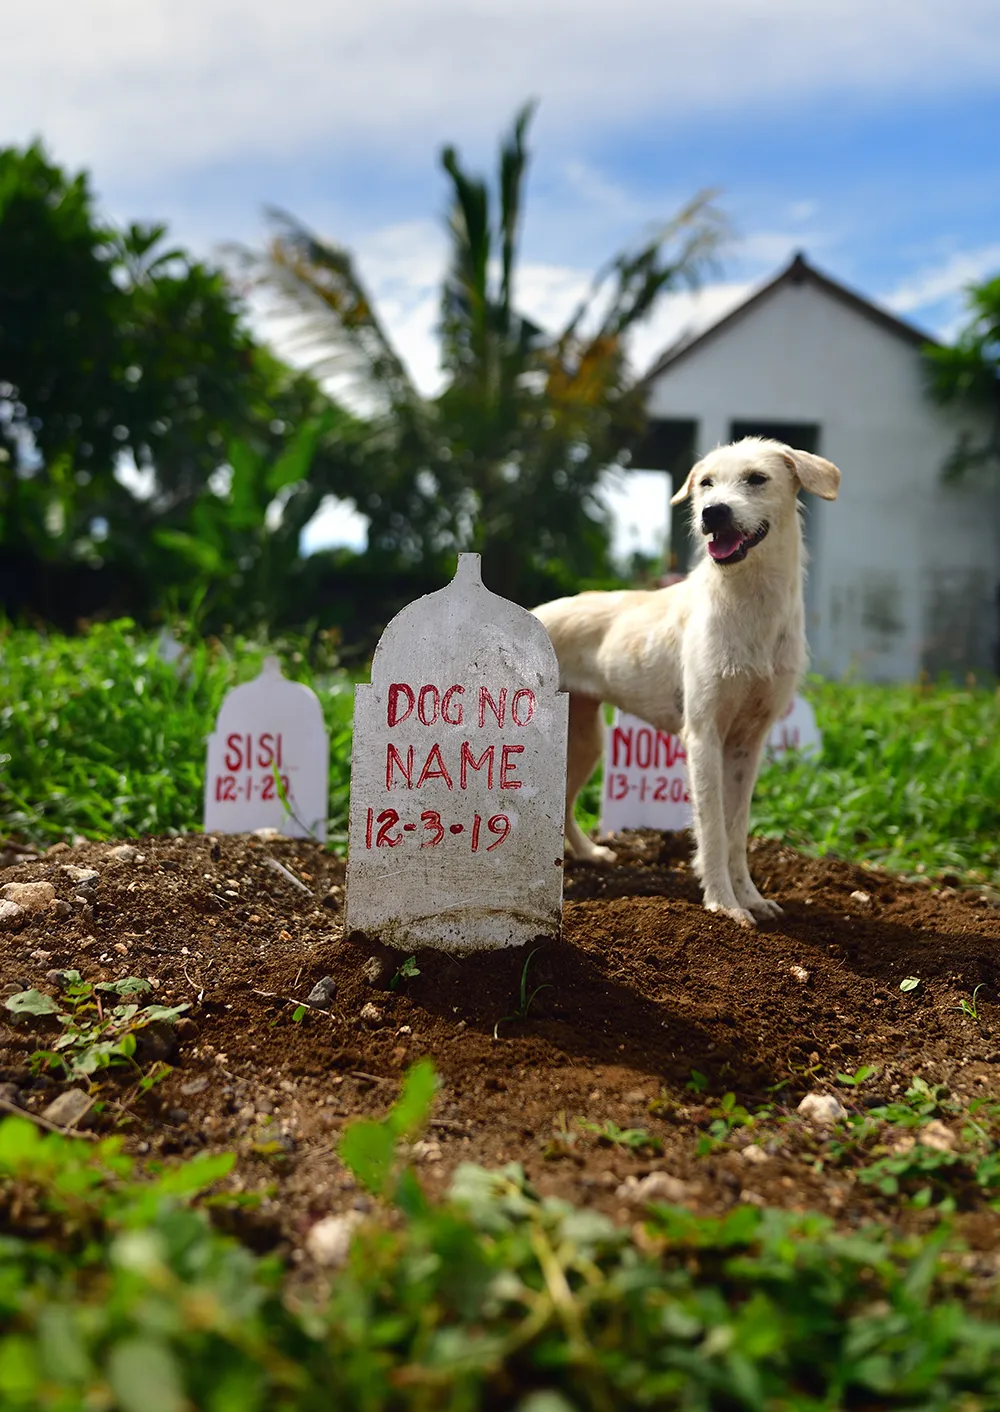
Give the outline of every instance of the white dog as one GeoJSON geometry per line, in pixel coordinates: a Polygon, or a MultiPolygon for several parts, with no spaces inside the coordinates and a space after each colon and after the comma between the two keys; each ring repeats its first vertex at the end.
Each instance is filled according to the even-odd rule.
{"type": "Polygon", "coordinates": [[[746,856],[750,802],[767,733],[789,705],[806,661],[803,597],[804,548],[796,495],[800,488],[831,501],[837,496],[841,472],[828,460],[769,440],[753,437],[716,449],[695,465],[671,504],[693,497],[692,526],[704,536],[705,552],[685,581],[658,591],[588,592],[551,602],[535,610],[551,636],[559,659],[562,689],[571,692],[565,837],[572,856],[596,862],[613,862],[615,853],[588,840],[574,818],[575,799],[599,760],[603,747],[601,702],[608,702],[684,739],[694,808],[695,870],[702,883],[705,906],[747,925],[781,914],[779,905],[762,897],[751,879],[746,856]]]}

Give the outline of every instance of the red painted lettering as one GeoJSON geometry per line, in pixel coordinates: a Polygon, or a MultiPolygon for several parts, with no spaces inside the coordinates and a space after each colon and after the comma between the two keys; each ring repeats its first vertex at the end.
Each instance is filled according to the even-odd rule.
{"type": "Polygon", "coordinates": [[[427,726],[435,724],[438,718],[440,707],[440,694],[436,686],[426,685],[420,689],[417,708],[419,721],[427,726]],[[428,714],[427,702],[429,698],[431,702],[431,713],[428,714]]]}
{"type": "Polygon", "coordinates": [[[511,773],[516,769],[517,762],[509,759],[511,755],[523,752],[525,747],[521,745],[506,745],[502,745],[499,785],[500,789],[518,789],[522,787],[521,781],[510,778],[511,773]]]}
{"type": "Polygon", "coordinates": [[[274,763],[274,739],[272,733],[266,732],[259,737],[257,759],[258,766],[265,769],[274,763]]]}
{"type": "Polygon", "coordinates": [[[527,725],[532,718],[535,710],[536,700],[534,692],[529,689],[520,689],[514,694],[511,704],[511,716],[514,723],[519,726],[527,725]]]}
{"type": "Polygon", "coordinates": [[[386,788],[390,790],[393,786],[393,779],[394,767],[398,767],[405,781],[407,788],[412,788],[412,775],[414,763],[414,746],[409,746],[407,750],[407,757],[405,765],[395,746],[390,743],[387,747],[386,772],[386,788]]]}
{"type": "Polygon", "coordinates": [[[616,725],[612,732],[612,766],[630,768],[632,761],[632,750],[633,728],[624,729],[616,725]]]}
{"type": "Polygon", "coordinates": [[[652,730],[647,727],[642,727],[637,733],[635,749],[636,764],[641,769],[648,769],[652,763],[653,755],[654,736],[652,730]]]}
{"type": "Polygon", "coordinates": [[[492,711],[498,726],[503,728],[506,715],[507,687],[502,688],[499,693],[499,702],[495,701],[487,688],[481,686],[479,696],[479,709],[478,716],[480,729],[485,726],[487,704],[492,711]]]}
{"type": "Polygon", "coordinates": [[[453,696],[464,695],[464,687],[457,685],[452,685],[444,694],[441,705],[441,714],[443,722],[453,725],[461,725],[463,721],[463,702],[458,702],[455,716],[449,714],[453,696]]]}
{"type": "Polygon", "coordinates": [[[241,748],[241,737],[237,732],[227,736],[227,752],[225,758],[225,763],[227,770],[234,771],[242,768],[243,760],[241,748]]]}
{"type": "Polygon", "coordinates": [[[428,753],[427,758],[415,787],[420,788],[428,779],[440,778],[445,781],[449,790],[453,789],[453,783],[441,755],[440,746],[435,744],[428,753]]]}
{"type": "Polygon", "coordinates": [[[485,763],[487,767],[487,790],[493,790],[493,777],[495,758],[495,747],[491,745],[483,753],[477,762],[468,741],[464,741],[461,748],[460,767],[460,789],[467,789],[468,768],[478,771],[485,763]]]}
{"type": "Polygon", "coordinates": [[[407,719],[414,709],[415,701],[415,696],[411,687],[402,683],[394,683],[389,686],[387,713],[387,723],[390,728],[407,719]],[[400,711],[400,698],[404,698],[406,703],[405,710],[400,711]]]}

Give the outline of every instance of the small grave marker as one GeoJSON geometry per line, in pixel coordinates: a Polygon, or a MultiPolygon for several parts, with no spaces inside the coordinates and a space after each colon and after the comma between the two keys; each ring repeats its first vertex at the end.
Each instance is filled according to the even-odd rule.
{"type": "MultiPolygon", "coordinates": [[[[691,827],[693,816],[689,792],[685,750],[679,736],[658,731],[638,717],[617,711],[606,731],[605,770],[600,827],[602,834],[641,828],[677,831],[691,827]]],[[[773,727],[766,745],[767,757],[774,758],[793,748],[808,756],[818,754],[822,741],[810,703],[797,695],[782,718],[773,727]]]]}
{"type": "Polygon", "coordinates": [[[257,678],[229,691],[221,706],[213,735],[209,736],[205,784],[204,825],[206,832],[237,833],[267,827],[278,829],[285,837],[312,837],[325,842],[328,804],[328,739],[318,698],[307,686],[285,679],[276,657],[267,657],[257,678]],[[290,813],[280,796],[287,796],[290,813]]]}
{"type": "Polygon", "coordinates": [[[452,583],[404,608],[385,629],[373,659],[371,685],[356,686],[347,879],[346,929],[377,936],[394,947],[435,946],[450,950],[500,948],[559,933],[561,914],[568,696],[558,691],[559,673],[554,650],[542,624],[528,611],[488,591],[482,583],[479,554],[462,554],[452,583]]]}

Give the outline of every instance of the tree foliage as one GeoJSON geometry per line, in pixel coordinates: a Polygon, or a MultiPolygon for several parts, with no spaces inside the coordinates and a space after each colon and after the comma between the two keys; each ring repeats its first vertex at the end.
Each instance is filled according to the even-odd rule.
{"type": "Polygon", "coordinates": [[[928,346],[932,390],[941,401],[985,412],[989,420],[989,433],[979,441],[965,432],[946,467],[946,477],[957,478],[977,469],[996,475],[1000,470],[1000,274],[980,284],[970,286],[966,292],[968,319],[952,346],[928,346]]]}
{"type": "Polygon", "coordinates": [[[241,301],[222,272],[168,243],[163,225],[112,227],[96,214],[86,175],[67,176],[37,146],[0,151],[0,561],[0,605],[53,618],[107,607],[141,615],[155,604],[202,602],[219,621],[244,625],[295,611],[283,600],[299,555],[299,534],[327,493],[337,493],[348,421],[309,377],[286,368],[251,337],[241,301]]]}
{"type": "Polygon", "coordinates": [[[644,422],[644,390],[627,362],[629,336],[667,290],[694,284],[717,248],[721,223],[707,195],[701,195],[641,245],[610,260],[564,327],[553,334],[540,329],[520,312],[516,300],[516,270],[525,194],[530,106],[522,110],[501,147],[496,187],[466,172],[454,147],[445,148],[440,160],[451,184],[450,256],[443,286],[439,330],[445,389],[435,397],[422,397],[394,348],[348,251],[319,238],[288,213],[272,212],[275,232],[267,254],[256,266],[259,277],[276,294],[279,308],[298,319],[299,346],[319,378],[334,375],[352,382],[354,395],[370,414],[356,452],[361,482],[358,505],[370,519],[369,549],[398,567],[444,562],[464,548],[483,552],[486,581],[503,594],[527,602],[547,591],[610,575],[608,514],[601,498],[601,480],[608,468],[625,466],[644,422]]]}

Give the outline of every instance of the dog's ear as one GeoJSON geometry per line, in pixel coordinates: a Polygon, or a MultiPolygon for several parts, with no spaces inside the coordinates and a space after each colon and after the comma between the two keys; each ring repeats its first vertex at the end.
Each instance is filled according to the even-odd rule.
{"type": "Polygon", "coordinates": [[[674,505],[678,504],[689,497],[693,489],[695,476],[700,468],[701,463],[699,462],[692,468],[680,489],[671,497],[670,504],[674,505]]]}
{"type": "Polygon", "coordinates": [[[804,490],[826,500],[836,500],[842,473],[833,463],[824,458],[804,451],[786,448],[781,453],[784,460],[794,472],[804,490]]]}

